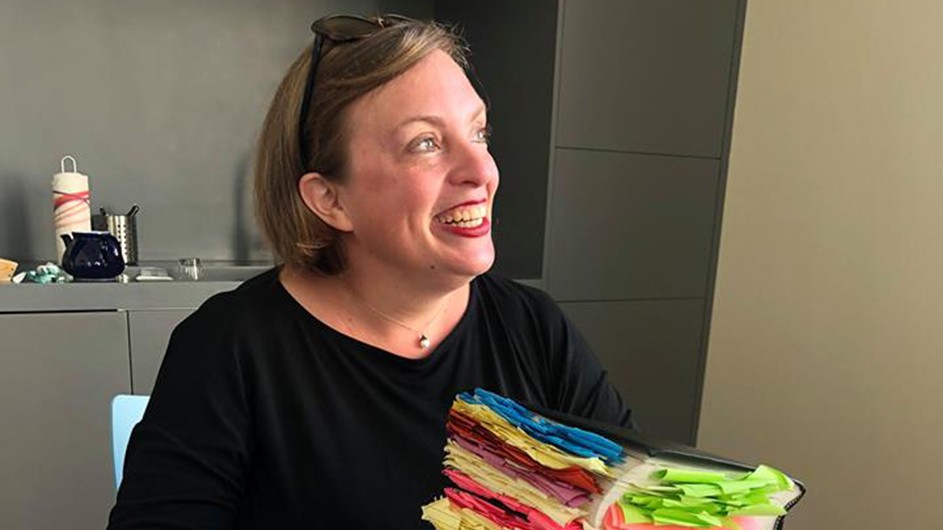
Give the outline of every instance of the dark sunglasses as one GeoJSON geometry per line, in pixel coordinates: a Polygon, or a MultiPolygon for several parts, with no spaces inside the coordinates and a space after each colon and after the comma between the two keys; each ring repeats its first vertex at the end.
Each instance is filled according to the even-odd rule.
{"type": "Polygon", "coordinates": [[[331,15],[317,20],[312,24],[311,29],[315,35],[310,63],[300,110],[298,136],[302,159],[302,166],[306,168],[309,157],[307,139],[305,133],[305,122],[309,111],[317,69],[320,59],[324,39],[328,39],[334,43],[343,43],[356,41],[369,37],[382,29],[403,23],[415,22],[415,20],[407,17],[393,14],[387,14],[381,16],[370,18],[352,15],[331,15]]]}

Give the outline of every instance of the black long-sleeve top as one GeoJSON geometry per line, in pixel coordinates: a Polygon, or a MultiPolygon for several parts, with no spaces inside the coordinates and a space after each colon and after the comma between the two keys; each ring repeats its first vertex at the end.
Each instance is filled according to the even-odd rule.
{"type": "Polygon", "coordinates": [[[487,274],[472,280],[470,301],[462,320],[429,356],[418,361],[399,357],[340,333],[316,319],[289,295],[272,269],[230,292],[213,296],[174,330],[144,418],[134,430],[127,450],[123,482],[107,528],[114,530],[149,528],[197,529],[298,528],[402,529],[429,528],[420,518],[422,506],[441,494],[448,481],[442,474],[446,414],[456,394],[479,386],[524,402],[630,427],[630,413],[583,339],[544,292],[487,274]]]}

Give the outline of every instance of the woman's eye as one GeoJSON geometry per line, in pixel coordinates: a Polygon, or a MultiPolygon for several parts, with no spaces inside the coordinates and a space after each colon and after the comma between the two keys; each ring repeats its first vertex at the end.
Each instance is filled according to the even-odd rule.
{"type": "Polygon", "coordinates": [[[426,137],[418,140],[413,145],[412,150],[419,152],[431,152],[436,150],[438,146],[434,138],[430,137],[426,137]]]}
{"type": "Polygon", "coordinates": [[[486,126],[478,131],[475,136],[476,141],[486,144],[490,142],[491,132],[490,126],[486,126]]]}

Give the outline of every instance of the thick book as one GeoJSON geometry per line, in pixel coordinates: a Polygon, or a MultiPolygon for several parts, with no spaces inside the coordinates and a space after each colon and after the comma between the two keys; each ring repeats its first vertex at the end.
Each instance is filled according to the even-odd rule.
{"type": "Polygon", "coordinates": [[[806,493],[803,483],[769,466],[753,466],[633,431],[514,401],[481,389],[457,396],[447,420],[448,439],[443,471],[455,486],[446,488],[442,497],[423,508],[423,517],[438,530],[499,529],[544,530],[677,530],[689,528],[721,528],[747,530],[782,530],[786,514],[806,493]]]}

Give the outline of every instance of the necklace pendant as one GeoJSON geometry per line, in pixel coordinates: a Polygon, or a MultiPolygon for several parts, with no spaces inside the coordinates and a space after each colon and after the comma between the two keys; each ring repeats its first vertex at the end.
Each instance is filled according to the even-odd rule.
{"type": "Polygon", "coordinates": [[[424,334],[420,335],[419,345],[421,349],[425,349],[429,347],[430,343],[430,339],[424,334]]]}

